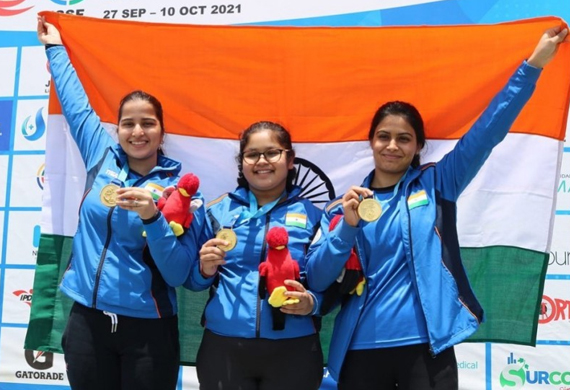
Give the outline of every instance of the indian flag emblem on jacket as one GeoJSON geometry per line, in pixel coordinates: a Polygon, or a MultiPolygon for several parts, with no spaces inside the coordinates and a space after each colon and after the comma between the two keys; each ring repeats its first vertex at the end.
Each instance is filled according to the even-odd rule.
{"type": "Polygon", "coordinates": [[[150,191],[154,201],[157,202],[160,197],[161,197],[164,190],[164,187],[158,185],[153,183],[149,183],[143,188],[150,191]]]}
{"type": "Polygon", "coordinates": [[[307,216],[303,214],[293,213],[287,213],[286,216],[285,221],[285,225],[288,226],[294,226],[302,228],[306,228],[307,220],[307,216]]]}
{"type": "Polygon", "coordinates": [[[414,208],[428,204],[428,200],[426,190],[422,190],[412,194],[408,197],[408,207],[410,210],[414,208]]]}

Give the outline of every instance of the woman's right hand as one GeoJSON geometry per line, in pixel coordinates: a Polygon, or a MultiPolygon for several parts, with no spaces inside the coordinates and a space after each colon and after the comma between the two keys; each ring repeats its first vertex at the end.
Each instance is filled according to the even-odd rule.
{"type": "Polygon", "coordinates": [[[224,246],[229,245],[227,241],[215,238],[209,240],[204,244],[200,250],[200,271],[204,277],[211,277],[215,275],[217,271],[218,266],[226,264],[225,259],[225,252],[217,246],[224,246]]]}
{"type": "Polygon", "coordinates": [[[360,217],[357,211],[359,205],[362,199],[373,196],[373,192],[369,189],[363,187],[353,186],[342,196],[342,204],[344,211],[344,218],[345,222],[351,226],[356,227],[360,221],[360,217]]]}
{"type": "Polygon", "coordinates": [[[565,41],[565,39],[568,34],[568,29],[558,26],[546,30],[541,37],[536,47],[527,62],[531,65],[537,68],[542,68],[550,62],[554,57],[560,44],[565,41]]]}
{"type": "Polygon", "coordinates": [[[44,45],[49,44],[53,44],[62,45],[62,40],[60,34],[56,27],[52,24],[46,22],[44,18],[38,15],[37,22],[37,34],[39,41],[44,45]]]}

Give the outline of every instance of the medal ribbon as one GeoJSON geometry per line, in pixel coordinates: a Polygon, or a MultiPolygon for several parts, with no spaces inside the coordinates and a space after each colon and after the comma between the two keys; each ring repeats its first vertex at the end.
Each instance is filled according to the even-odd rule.
{"type": "MultiPolygon", "coordinates": [[[[129,175],[130,171],[129,165],[125,164],[122,168],[116,180],[120,182],[120,185],[124,183],[125,187],[130,187],[139,179],[136,177],[130,179],[127,179],[129,175]]],[[[115,182],[115,180],[112,181],[115,182]]]]}
{"type": "Polygon", "coordinates": [[[403,181],[410,169],[409,167],[405,174],[401,177],[394,187],[394,189],[392,195],[389,199],[385,200],[381,200],[374,197],[374,199],[380,203],[382,211],[381,216],[390,208],[390,204],[389,203],[394,199],[397,194],[399,190],[400,185],[403,181]]]}
{"type": "Polygon", "coordinates": [[[275,200],[260,207],[258,205],[257,199],[253,193],[249,190],[249,210],[244,211],[240,214],[235,216],[234,217],[231,223],[232,228],[235,224],[240,225],[252,219],[258,218],[266,214],[271,211],[286,194],[286,190],[275,200]]]}

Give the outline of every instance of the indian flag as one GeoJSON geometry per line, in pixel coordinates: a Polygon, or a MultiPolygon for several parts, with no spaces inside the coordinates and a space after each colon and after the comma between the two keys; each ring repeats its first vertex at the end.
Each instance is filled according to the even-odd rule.
{"type": "MultiPolygon", "coordinates": [[[[493,25],[473,25],[434,27],[324,28],[171,25],[96,19],[46,12],[47,19],[59,27],[73,63],[95,110],[113,134],[119,99],[133,89],[143,89],[157,96],[164,105],[167,136],[164,147],[166,154],[183,162],[184,172],[193,172],[201,178],[201,189],[208,201],[236,187],[238,134],[251,123],[261,120],[278,121],[292,131],[297,157],[297,183],[303,187],[305,195],[319,205],[357,185],[374,166],[366,137],[371,116],[379,105],[392,99],[413,102],[425,116],[428,139],[422,162],[436,161],[453,147],[536,44],[543,31],[564,22],[550,17],[493,25]]],[[[503,143],[499,145],[459,200],[458,221],[463,255],[471,282],[486,311],[487,321],[473,339],[529,344],[535,344],[538,313],[551,238],[556,190],[569,106],[570,76],[570,44],[562,44],[555,60],[544,70],[534,94],[503,143]]],[[[42,230],[34,288],[34,299],[25,348],[60,352],[60,339],[70,302],[58,293],[58,281],[68,260],[85,174],[53,90],[50,100],[42,230]]],[[[195,348],[201,339],[200,317],[205,295],[180,291],[183,361],[193,363],[195,348]]],[[[299,224],[304,220],[299,216],[290,216],[289,222],[299,224]]],[[[408,201],[422,202],[421,192],[408,201]]]]}
{"type": "Polygon", "coordinates": [[[427,194],[425,190],[422,190],[415,193],[413,193],[409,196],[407,201],[408,205],[408,208],[411,209],[415,208],[419,206],[426,205],[428,202],[427,194]]]}
{"type": "Polygon", "coordinates": [[[287,213],[286,216],[285,222],[286,226],[294,226],[302,228],[306,227],[307,220],[307,216],[303,214],[295,213],[287,213]]]}
{"type": "Polygon", "coordinates": [[[149,190],[154,200],[157,201],[161,197],[164,190],[164,187],[161,186],[153,183],[148,183],[145,187],[145,189],[149,190]]]}

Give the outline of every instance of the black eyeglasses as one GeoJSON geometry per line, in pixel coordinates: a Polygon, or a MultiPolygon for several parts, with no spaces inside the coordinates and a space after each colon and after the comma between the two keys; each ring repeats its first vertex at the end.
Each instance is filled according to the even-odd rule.
{"type": "Polygon", "coordinates": [[[274,163],[279,161],[283,152],[290,152],[286,149],[269,149],[264,152],[252,151],[245,152],[241,154],[243,161],[249,164],[256,164],[262,156],[264,157],[267,162],[274,163]]]}

